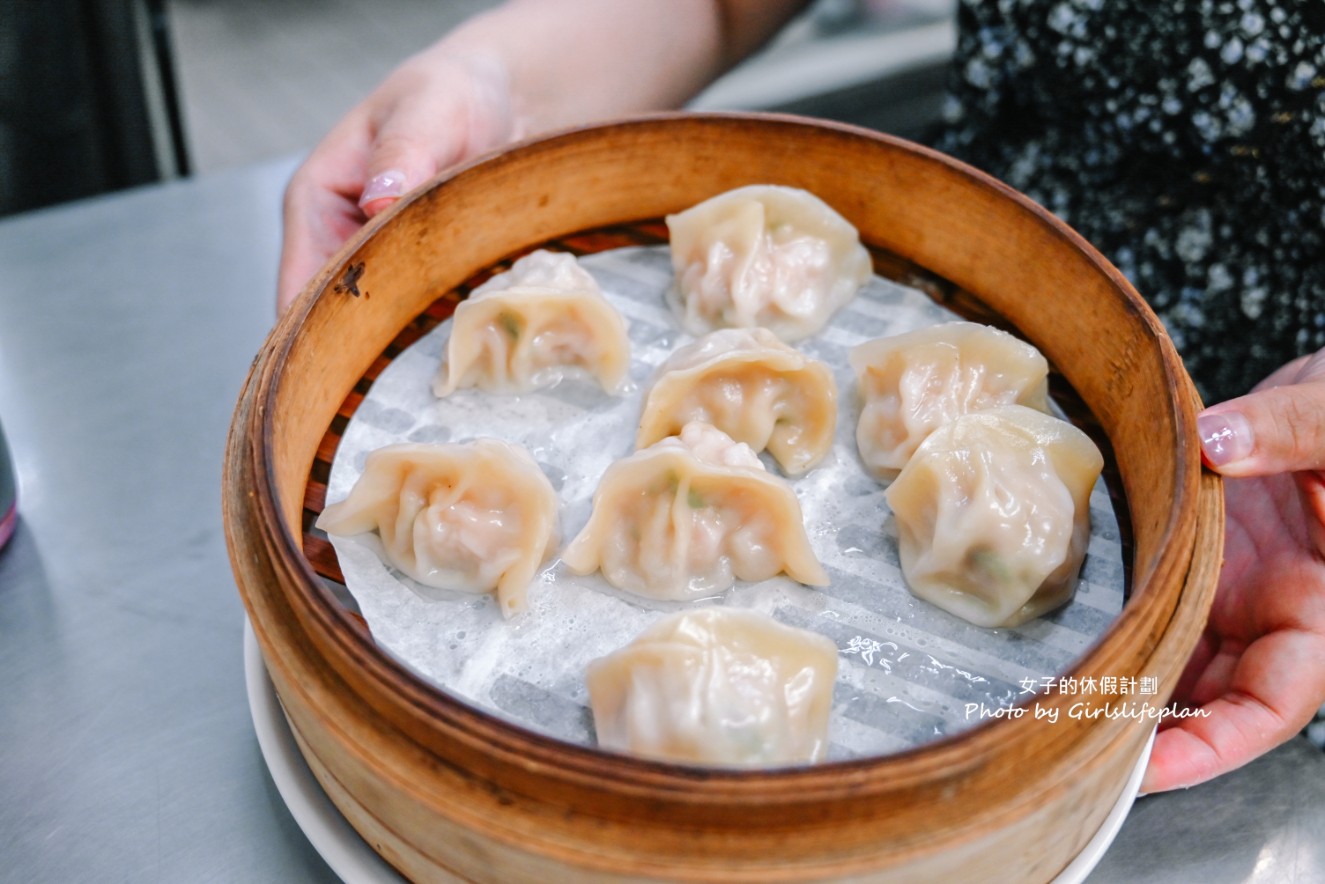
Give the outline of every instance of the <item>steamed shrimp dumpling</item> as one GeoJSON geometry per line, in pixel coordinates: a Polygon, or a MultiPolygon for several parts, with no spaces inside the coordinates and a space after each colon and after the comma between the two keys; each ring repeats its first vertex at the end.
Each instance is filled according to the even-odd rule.
{"type": "Polygon", "coordinates": [[[758,452],[768,450],[788,475],[799,475],[818,463],[832,447],[837,413],[837,388],[830,368],[787,345],[765,328],[717,330],[676,351],[661,365],[646,394],[636,444],[640,449],[677,432],[692,421],[709,423],[758,452]]]}
{"type": "Polygon", "coordinates": [[[676,436],[666,438],[609,466],[594,494],[590,520],[561,555],[566,566],[577,575],[600,570],[609,584],[640,596],[657,599],[684,600],[726,590],[737,580],[760,581],[784,572],[793,579],[809,585],[827,585],[827,576],[811,548],[796,493],[786,481],[768,473],[752,449],[703,423],[690,423],[676,436]]]}
{"type": "Polygon", "coordinates": [[[524,449],[497,439],[479,439],[469,443],[440,445],[407,443],[386,446],[369,453],[363,473],[344,500],[326,506],[315,525],[331,535],[348,536],[377,531],[389,563],[421,585],[474,593],[495,592],[503,615],[509,617],[525,610],[527,588],[542,562],[553,552],[558,540],[556,495],[547,477],[524,449]]]}
{"type": "Polygon", "coordinates": [[[766,327],[789,343],[817,333],[872,275],[872,261],[854,226],[818,197],[802,189],[773,185],[752,185],[723,193],[682,212],[667,217],[676,282],[667,299],[685,329],[695,335],[726,327],[766,327]]]}
{"type": "Polygon", "coordinates": [[[442,398],[462,387],[475,387],[495,393],[518,393],[553,384],[569,373],[589,373],[607,392],[617,392],[623,385],[629,368],[630,348],[624,319],[606,298],[592,276],[580,266],[573,255],[540,250],[516,260],[511,269],[488,280],[455,308],[446,354],[434,383],[434,393],[442,398]]]}
{"type": "Polygon", "coordinates": [[[1090,534],[1089,496],[1103,466],[1102,454],[1089,437],[1071,424],[1024,406],[1008,405],[960,416],[929,434],[885,494],[896,520],[902,571],[912,593],[980,627],[1016,626],[1068,602],[1075,590],[1090,534]]]}
{"type": "Polygon", "coordinates": [[[965,413],[1006,404],[1018,404],[1048,412],[1047,361],[1035,347],[1001,330],[978,323],[955,321],[865,342],[852,349],[848,358],[856,375],[862,408],[857,428],[857,447],[866,469],[880,479],[894,478],[931,431],[965,413]]]}
{"type": "Polygon", "coordinates": [[[828,726],[838,662],[836,645],[823,635],[779,623],[767,615],[747,609],[709,607],[679,613],[658,621],[624,648],[591,662],[586,676],[598,742],[602,748],[668,761],[737,766],[765,766],[809,763],[822,760],[826,754],[828,726]]]}

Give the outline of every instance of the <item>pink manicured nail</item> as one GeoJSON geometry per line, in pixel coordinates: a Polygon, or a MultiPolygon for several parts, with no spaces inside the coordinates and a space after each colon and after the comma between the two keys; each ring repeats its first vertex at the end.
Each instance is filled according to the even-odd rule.
{"type": "Polygon", "coordinates": [[[1204,458],[1213,466],[1224,466],[1249,457],[1254,449],[1254,439],[1251,426],[1244,416],[1239,412],[1204,413],[1198,417],[1198,427],[1204,458]]]}
{"type": "Polygon", "coordinates": [[[406,181],[404,172],[397,170],[388,170],[372,177],[366,185],[361,195],[359,202],[360,208],[377,199],[400,197],[405,191],[406,181]]]}

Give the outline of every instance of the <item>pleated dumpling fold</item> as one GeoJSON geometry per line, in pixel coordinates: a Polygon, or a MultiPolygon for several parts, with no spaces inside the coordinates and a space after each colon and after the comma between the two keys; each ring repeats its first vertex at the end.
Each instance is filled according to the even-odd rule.
{"type": "Polygon", "coordinates": [[[872,261],[854,226],[822,199],[802,189],[777,185],[752,185],[722,193],[667,218],[676,283],[668,293],[668,302],[686,330],[696,335],[726,327],[766,327],[789,343],[818,333],[872,275],[872,261]]]}
{"type": "Polygon", "coordinates": [[[1016,626],[1066,603],[1075,591],[1090,535],[1089,496],[1104,464],[1099,448],[1084,432],[1064,421],[1018,404],[964,414],[929,434],[885,494],[896,520],[902,573],[913,594],[982,627],[1016,626]]]}
{"type": "Polygon", "coordinates": [[[829,367],[786,344],[764,328],[716,330],[677,350],[661,365],[646,393],[636,444],[642,448],[675,433],[694,420],[709,423],[758,452],[768,450],[787,475],[800,475],[822,460],[832,447],[837,414],[837,387],[829,367]]]}
{"type": "Polygon", "coordinates": [[[475,593],[495,592],[504,618],[526,609],[527,589],[542,562],[554,551],[558,541],[556,491],[532,457],[523,448],[501,440],[484,438],[465,443],[437,444],[405,443],[386,446],[369,453],[363,473],[344,500],[326,506],[315,525],[331,535],[347,536],[376,531],[379,535],[389,564],[419,583],[431,587],[475,593]]]}
{"type": "Polygon", "coordinates": [[[724,607],[707,607],[672,615],[652,625],[627,646],[591,663],[586,674],[598,743],[602,748],[670,761],[733,766],[767,766],[812,763],[826,755],[833,688],[838,666],[837,646],[824,635],[780,623],[769,616],[753,610],[724,607]]]}
{"type": "Polygon", "coordinates": [[[619,392],[626,380],[631,356],[625,322],[589,273],[583,269],[573,255],[540,250],[516,260],[511,269],[488,280],[456,307],[445,355],[433,385],[434,394],[442,398],[463,387],[476,387],[493,393],[519,393],[550,385],[573,373],[588,374],[610,393],[619,392]]]}
{"type": "Polygon", "coordinates": [[[798,499],[787,481],[769,473],[751,449],[708,424],[689,423],[678,436],[668,437],[609,466],[595,492],[590,520],[561,555],[568,569],[580,575],[600,570],[609,584],[643,597],[681,601],[727,590],[736,580],[760,581],[784,572],[794,580],[810,585],[826,585],[829,581],[808,540],[798,499]]]}

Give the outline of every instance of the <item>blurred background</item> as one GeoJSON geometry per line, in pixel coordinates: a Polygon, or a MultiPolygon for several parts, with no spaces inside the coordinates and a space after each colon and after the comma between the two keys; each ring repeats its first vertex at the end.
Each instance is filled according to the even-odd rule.
{"type": "MultiPolygon", "coordinates": [[[[423,48],[461,20],[493,4],[495,0],[41,0],[0,0],[0,211],[1,215],[149,182],[228,168],[304,152],[406,56],[423,48]]],[[[946,64],[955,39],[952,0],[820,0],[761,53],[725,77],[694,102],[696,108],[782,110],[839,119],[919,138],[939,115],[946,64]]]]}

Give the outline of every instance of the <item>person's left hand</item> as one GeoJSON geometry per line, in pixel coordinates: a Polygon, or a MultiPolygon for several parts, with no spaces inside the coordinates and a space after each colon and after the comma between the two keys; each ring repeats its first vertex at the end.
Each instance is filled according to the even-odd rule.
{"type": "Polygon", "coordinates": [[[1234,769],[1288,740],[1302,729],[1325,700],[1325,354],[1324,350],[1284,366],[1245,396],[1210,407],[1197,418],[1205,463],[1225,477],[1226,523],[1224,562],[1213,607],[1203,636],[1180,681],[1174,699],[1181,706],[1198,707],[1203,714],[1174,721],[1158,733],[1141,791],[1154,792],[1194,785],[1234,769]]]}

